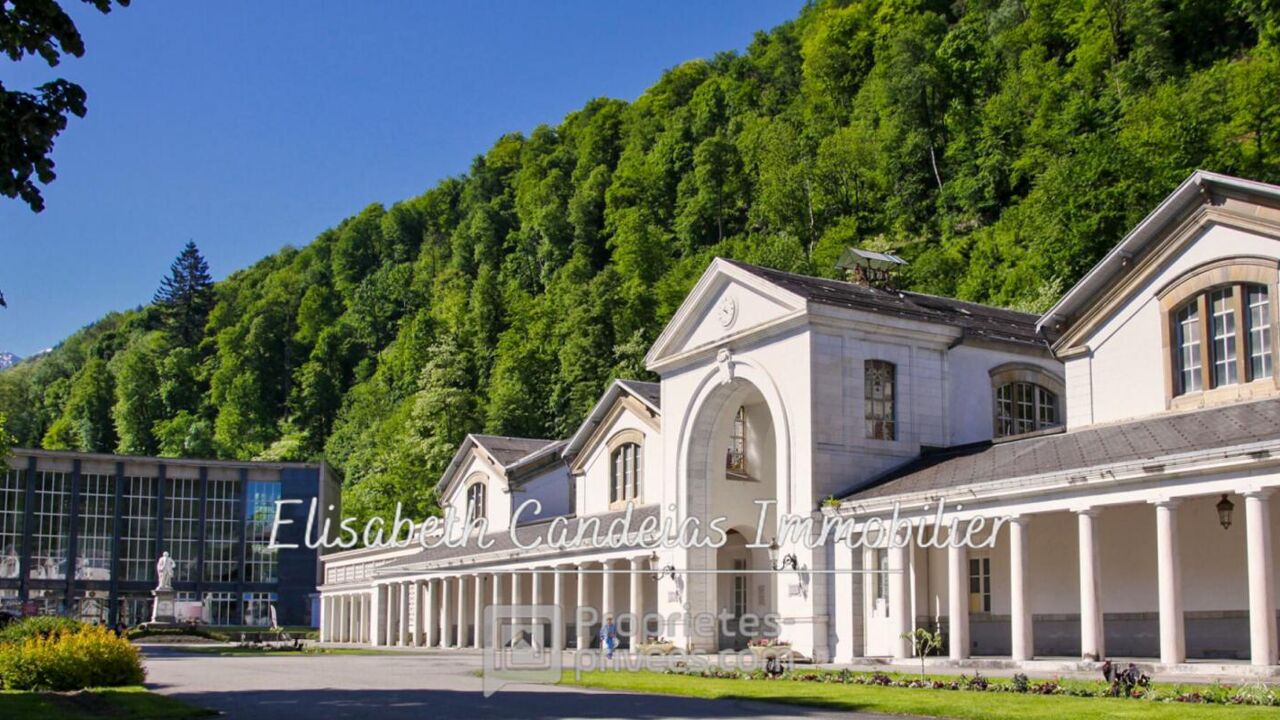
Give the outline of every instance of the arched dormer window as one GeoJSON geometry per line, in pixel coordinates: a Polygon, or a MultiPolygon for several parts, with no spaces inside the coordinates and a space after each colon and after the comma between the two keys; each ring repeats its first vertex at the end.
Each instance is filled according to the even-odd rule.
{"type": "Polygon", "coordinates": [[[746,443],[747,431],[747,421],[744,406],[739,406],[735,414],[730,431],[729,442],[726,454],[726,471],[738,475],[747,475],[746,443]]]}
{"type": "Polygon", "coordinates": [[[610,503],[624,502],[638,499],[641,485],[642,467],[641,445],[635,442],[622,442],[614,447],[611,453],[611,480],[610,503]]]}
{"type": "Polygon", "coordinates": [[[1034,365],[1017,363],[1010,363],[993,369],[991,373],[994,401],[994,437],[999,438],[1021,435],[1057,427],[1062,424],[1062,414],[1060,400],[1064,385],[1061,380],[1044,369],[1034,365]]]}
{"type": "Polygon", "coordinates": [[[475,520],[486,517],[486,487],[484,481],[476,481],[467,488],[466,495],[466,521],[469,523],[475,520]]]}
{"type": "Polygon", "coordinates": [[[1237,395],[1237,387],[1262,381],[1264,389],[1273,390],[1275,386],[1274,370],[1276,309],[1272,301],[1277,275],[1277,260],[1255,257],[1235,257],[1221,259],[1195,268],[1183,274],[1160,290],[1158,296],[1165,316],[1164,333],[1168,369],[1166,387],[1170,405],[1197,404],[1204,396],[1237,395]]]}

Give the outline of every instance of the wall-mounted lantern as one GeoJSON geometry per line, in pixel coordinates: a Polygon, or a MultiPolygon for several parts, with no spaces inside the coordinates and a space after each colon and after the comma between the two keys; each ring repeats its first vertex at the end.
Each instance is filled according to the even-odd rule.
{"type": "Polygon", "coordinates": [[[660,580],[665,577],[669,577],[674,580],[676,577],[675,567],[670,564],[666,565],[659,569],[658,566],[659,558],[655,550],[649,557],[649,567],[652,572],[650,577],[654,580],[660,580]]]}
{"type": "Polygon", "coordinates": [[[775,536],[768,547],[769,558],[771,567],[775,572],[785,570],[798,570],[798,564],[797,556],[793,553],[789,553],[783,556],[779,564],[779,553],[780,549],[775,536]]]}
{"type": "Polygon", "coordinates": [[[1220,500],[1216,505],[1219,521],[1224,530],[1229,529],[1232,523],[1232,516],[1234,508],[1234,504],[1229,500],[1227,494],[1223,494],[1220,500]]]}

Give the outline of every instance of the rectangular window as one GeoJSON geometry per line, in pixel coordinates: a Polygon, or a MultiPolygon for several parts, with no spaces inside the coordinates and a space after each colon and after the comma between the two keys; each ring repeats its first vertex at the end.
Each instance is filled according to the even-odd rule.
{"type": "Polygon", "coordinates": [[[158,557],[155,548],[158,502],[158,479],[153,477],[123,477],[121,518],[123,527],[121,532],[120,573],[125,581],[155,581],[154,566],[158,557]]]}
{"type": "MultiPolygon", "coordinates": [[[[245,518],[245,535],[247,546],[247,553],[245,571],[246,577],[244,581],[254,583],[272,583],[278,581],[278,550],[269,547],[271,531],[276,511],[276,503],[281,497],[280,482],[262,481],[255,481],[247,483],[247,514],[245,518]]],[[[246,623],[248,623],[248,608],[246,608],[246,623]]]]}
{"type": "Polygon", "coordinates": [[[1179,394],[1201,390],[1202,371],[1199,302],[1193,300],[1181,309],[1175,316],[1176,325],[1179,372],[1179,394]]]}
{"type": "Polygon", "coordinates": [[[887,572],[888,566],[888,548],[876,548],[872,555],[874,575],[874,583],[873,592],[875,601],[882,601],[887,616],[889,605],[889,576],[887,572]]]}
{"type": "Polygon", "coordinates": [[[198,478],[172,478],[165,481],[165,515],[164,550],[168,551],[175,564],[173,582],[195,581],[198,559],[200,482],[198,478]]]}
{"type": "Polygon", "coordinates": [[[971,612],[978,612],[989,613],[991,609],[991,562],[989,557],[975,557],[969,559],[969,608],[971,612]]]}
{"type": "Polygon", "coordinates": [[[70,506],[70,474],[66,472],[37,471],[33,512],[34,530],[33,534],[34,548],[29,576],[33,579],[65,579],[67,561],[70,506]]]}
{"type": "Polygon", "coordinates": [[[112,540],[114,532],[115,480],[113,475],[97,474],[83,474],[80,483],[81,495],[80,499],[77,549],[78,555],[75,566],[75,579],[109,581],[111,576],[112,540]]]}
{"type": "Polygon", "coordinates": [[[204,592],[204,612],[206,623],[214,625],[238,625],[240,620],[239,610],[240,606],[240,599],[236,593],[227,591],[204,592]]]}
{"type": "Polygon", "coordinates": [[[1266,287],[1261,285],[1247,285],[1246,290],[1246,297],[1248,317],[1248,352],[1250,364],[1250,380],[1272,377],[1271,327],[1268,291],[1266,287]]]}
{"type": "Polygon", "coordinates": [[[272,626],[274,619],[274,605],[277,600],[277,594],[273,592],[247,592],[243,594],[244,600],[244,624],[250,626],[272,626]]]}
{"type": "Polygon", "coordinates": [[[23,524],[25,509],[25,493],[24,471],[17,469],[8,469],[0,478],[0,578],[20,578],[22,544],[23,540],[23,524]]]}
{"type": "Polygon", "coordinates": [[[895,397],[896,369],[893,363],[876,360],[867,360],[864,372],[866,436],[871,439],[882,440],[896,440],[896,416],[895,397]]]}
{"type": "Polygon", "coordinates": [[[239,491],[241,483],[237,480],[209,479],[206,498],[204,580],[208,582],[238,582],[240,575],[240,561],[239,542],[241,525],[239,491]]]}
{"type": "Polygon", "coordinates": [[[740,406],[735,413],[728,446],[726,453],[726,470],[731,473],[745,476],[747,472],[746,461],[746,446],[747,424],[744,407],[740,406]]]}
{"type": "Polygon", "coordinates": [[[1212,338],[1213,380],[1215,387],[1231,384],[1238,382],[1236,344],[1236,322],[1234,309],[1232,288],[1224,288],[1210,293],[1209,300],[1212,338]]]}

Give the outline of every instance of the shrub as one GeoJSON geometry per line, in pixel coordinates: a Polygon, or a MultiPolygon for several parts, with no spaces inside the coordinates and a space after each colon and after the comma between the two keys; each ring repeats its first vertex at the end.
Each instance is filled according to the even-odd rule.
{"type": "Polygon", "coordinates": [[[12,643],[21,642],[32,637],[47,637],[63,631],[75,632],[83,627],[82,623],[70,618],[50,615],[24,618],[11,624],[0,630],[0,643],[12,643]]]}
{"type": "Polygon", "coordinates": [[[0,645],[0,682],[6,690],[72,690],[90,687],[106,687],[141,684],[145,677],[139,652],[133,645],[103,627],[82,626],[75,630],[64,629],[54,634],[30,636],[21,641],[0,645]]]}

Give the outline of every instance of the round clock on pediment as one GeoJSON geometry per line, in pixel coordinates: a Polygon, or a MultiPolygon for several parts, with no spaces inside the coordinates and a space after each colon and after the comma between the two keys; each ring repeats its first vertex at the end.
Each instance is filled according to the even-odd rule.
{"type": "Polygon", "coordinates": [[[737,303],[735,298],[731,296],[725,296],[720,302],[717,311],[717,317],[720,324],[726,329],[732,326],[736,319],[738,308],[737,303]]]}

